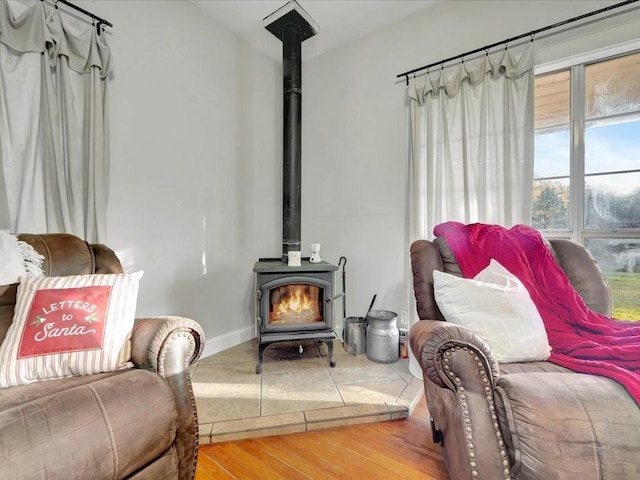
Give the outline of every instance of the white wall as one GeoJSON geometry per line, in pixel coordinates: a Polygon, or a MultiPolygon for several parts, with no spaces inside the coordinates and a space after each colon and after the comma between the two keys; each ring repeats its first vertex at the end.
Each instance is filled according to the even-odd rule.
{"type": "MultiPolygon", "coordinates": [[[[444,1],[427,10],[361,39],[342,49],[330,52],[305,64],[303,85],[303,243],[321,241],[324,255],[335,261],[341,254],[347,256],[347,315],[363,315],[374,292],[378,294],[377,307],[395,311],[414,310],[412,286],[409,279],[407,218],[408,112],[404,81],[395,79],[397,74],[610,5],[604,1],[460,1],[444,1]]],[[[640,37],[640,21],[637,13],[551,37],[538,39],[541,61],[545,62],[640,37]]],[[[313,16],[313,2],[306,2],[303,7],[313,16]]]]}
{"type": "Polygon", "coordinates": [[[254,262],[260,257],[280,254],[280,189],[281,126],[274,112],[281,110],[276,96],[281,86],[280,65],[254,51],[187,2],[153,2],[143,1],[104,1],[92,5],[95,12],[116,26],[110,42],[116,64],[111,99],[112,174],[108,216],[108,244],[120,256],[127,271],[143,270],[137,315],[183,315],[200,321],[209,340],[215,339],[224,347],[251,338],[254,331],[252,300],[254,262]]]}
{"type": "MultiPolygon", "coordinates": [[[[111,43],[114,52],[116,77],[112,85],[112,168],[108,243],[121,256],[127,270],[145,269],[139,300],[138,315],[178,314],[191,317],[202,323],[208,338],[208,354],[248,339],[253,334],[252,267],[257,258],[281,255],[281,64],[262,56],[188,2],[179,1],[107,0],[92,3],[90,8],[116,25],[111,43]]],[[[340,255],[347,256],[347,315],[363,315],[373,294],[379,295],[375,306],[396,311],[414,308],[408,279],[407,194],[408,118],[404,82],[395,78],[397,73],[611,4],[605,1],[445,1],[422,13],[303,64],[303,255],[310,255],[309,243],[322,242],[322,258],[337,264],[340,255]]],[[[570,33],[579,40],[568,43],[565,35],[540,41],[543,62],[638,37],[638,16],[618,29],[608,25],[595,36],[584,36],[584,29],[570,33]]],[[[313,18],[313,1],[300,1],[313,18]]]]}

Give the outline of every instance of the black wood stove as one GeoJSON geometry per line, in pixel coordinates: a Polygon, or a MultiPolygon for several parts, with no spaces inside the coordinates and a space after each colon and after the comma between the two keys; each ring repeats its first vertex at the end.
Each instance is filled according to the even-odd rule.
{"type": "Polygon", "coordinates": [[[282,257],[277,259],[261,259],[254,264],[256,301],[256,319],[258,335],[258,362],[255,373],[261,373],[265,348],[275,342],[310,339],[324,342],[328,345],[330,365],[335,366],[333,355],[334,323],[334,309],[333,304],[336,266],[326,262],[312,263],[307,259],[303,259],[300,266],[289,266],[289,252],[301,253],[301,109],[302,104],[301,45],[303,41],[315,35],[319,28],[296,1],[292,0],[264,19],[265,28],[282,41],[283,47],[283,226],[282,257]]]}
{"type": "Polygon", "coordinates": [[[335,272],[339,267],[326,262],[312,263],[304,258],[300,267],[290,267],[279,259],[262,259],[254,264],[256,300],[256,319],[258,331],[258,362],[255,373],[262,373],[263,357],[265,348],[275,342],[298,340],[308,340],[321,341],[327,344],[330,366],[336,366],[333,354],[334,324],[334,296],[335,272]]]}

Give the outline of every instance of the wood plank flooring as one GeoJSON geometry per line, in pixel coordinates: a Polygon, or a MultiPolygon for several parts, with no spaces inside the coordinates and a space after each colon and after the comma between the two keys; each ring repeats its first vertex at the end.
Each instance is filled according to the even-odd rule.
{"type": "Polygon", "coordinates": [[[444,480],[449,479],[437,444],[432,443],[428,412],[424,396],[415,408],[410,419],[336,428],[200,446],[195,480],[224,480],[243,479],[278,480],[282,479],[293,480],[301,479],[308,480],[376,480],[397,479],[444,480]]]}

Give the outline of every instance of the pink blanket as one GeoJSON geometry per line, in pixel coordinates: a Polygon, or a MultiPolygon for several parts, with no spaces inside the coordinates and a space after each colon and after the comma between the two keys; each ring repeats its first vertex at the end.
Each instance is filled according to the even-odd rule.
{"type": "Polygon", "coordinates": [[[621,383],[640,405],[640,324],[619,321],[593,311],[589,309],[547,247],[538,231],[526,225],[518,225],[508,229],[497,225],[477,224],[464,225],[456,222],[446,222],[435,227],[434,234],[445,238],[453,253],[465,277],[472,278],[489,264],[490,259],[494,258],[524,283],[544,322],[552,350],[549,361],[578,372],[594,374],[611,378],[621,383]]]}

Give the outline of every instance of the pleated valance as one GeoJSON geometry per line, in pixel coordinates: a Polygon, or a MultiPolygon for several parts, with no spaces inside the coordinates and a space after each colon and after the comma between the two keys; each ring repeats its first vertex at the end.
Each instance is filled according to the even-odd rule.
{"type": "Polygon", "coordinates": [[[427,72],[427,74],[410,78],[407,90],[409,97],[420,104],[424,104],[426,95],[438,96],[442,90],[448,97],[456,96],[463,82],[467,82],[474,86],[480,84],[487,75],[503,75],[509,78],[516,78],[529,73],[537,61],[537,49],[534,42],[530,42],[522,54],[518,57],[509,49],[505,49],[499,57],[487,55],[476,61],[470,62],[462,62],[456,66],[447,68],[446,72],[451,73],[447,76],[444,69],[438,69],[434,72],[427,72]]]}
{"type": "Polygon", "coordinates": [[[19,15],[14,14],[7,0],[0,0],[0,43],[19,53],[31,52],[48,54],[51,60],[51,65],[55,66],[60,56],[67,57],[70,68],[80,74],[87,73],[94,67],[100,68],[100,76],[104,78],[112,72],[112,60],[110,48],[105,41],[105,35],[98,35],[96,29],[89,27],[83,32],[72,31],[70,27],[66,25],[59,10],[40,0],[19,15]]]}

